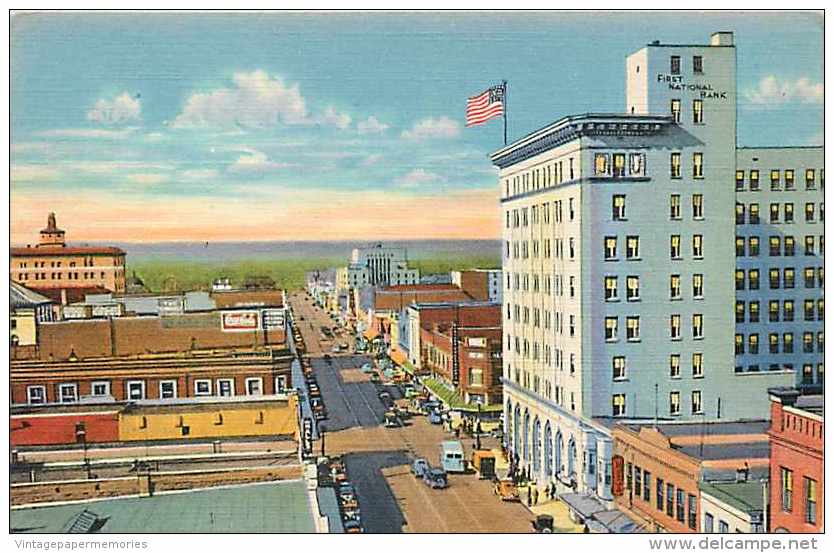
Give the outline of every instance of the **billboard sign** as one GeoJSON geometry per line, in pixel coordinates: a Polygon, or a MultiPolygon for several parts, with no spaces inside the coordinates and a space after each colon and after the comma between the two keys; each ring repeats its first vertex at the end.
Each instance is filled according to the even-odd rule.
{"type": "Polygon", "coordinates": [[[235,311],[223,312],[221,316],[221,329],[225,332],[252,331],[259,329],[259,313],[256,311],[250,311],[235,311]]]}
{"type": "Polygon", "coordinates": [[[262,318],[262,322],[264,330],[283,330],[285,325],[285,309],[265,309],[261,311],[262,318]]]}

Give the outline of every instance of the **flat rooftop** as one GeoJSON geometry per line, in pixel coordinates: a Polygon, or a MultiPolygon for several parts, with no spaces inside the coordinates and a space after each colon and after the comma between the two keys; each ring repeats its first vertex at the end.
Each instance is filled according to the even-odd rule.
{"type": "Polygon", "coordinates": [[[301,480],[277,482],[223,488],[218,488],[159,495],[153,497],[112,499],[63,505],[13,509],[10,513],[10,532],[15,533],[64,533],[72,522],[85,510],[95,515],[96,522],[93,526],[93,532],[134,534],[151,533],[314,533],[315,528],[305,482],[301,480]]]}
{"type": "Polygon", "coordinates": [[[661,422],[656,425],[652,422],[640,423],[625,423],[624,425],[633,431],[638,432],[641,427],[648,426],[653,426],[664,435],[671,439],[678,437],[734,435],[766,434],[770,426],[769,421],[760,421],[720,422],[708,422],[702,423],[698,422],[686,423],[665,423],[661,422]]]}

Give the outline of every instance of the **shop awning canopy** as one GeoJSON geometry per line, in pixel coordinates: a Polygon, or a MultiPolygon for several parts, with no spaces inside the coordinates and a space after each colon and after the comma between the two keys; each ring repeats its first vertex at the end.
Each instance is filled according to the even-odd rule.
{"type": "Polygon", "coordinates": [[[405,353],[397,349],[395,349],[390,352],[389,356],[397,365],[402,366],[408,362],[408,360],[405,353]]]}
{"type": "Polygon", "coordinates": [[[376,329],[372,327],[370,328],[366,329],[363,334],[364,337],[369,340],[373,340],[381,335],[379,333],[376,329]]]}

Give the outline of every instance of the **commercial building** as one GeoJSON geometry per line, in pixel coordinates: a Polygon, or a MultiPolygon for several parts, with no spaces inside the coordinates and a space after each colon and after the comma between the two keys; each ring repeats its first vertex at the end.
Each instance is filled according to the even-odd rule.
{"type": "Polygon", "coordinates": [[[794,372],[780,366],[778,370],[736,372],[733,344],[736,258],[733,246],[736,154],[736,54],[732,33],[719,32],[704,45],[650,44],[626,58],[626,113],[569,115],[494,152],[490,159],[498,166],[503,229],[505,434],[512,453],[539,483],[557,482],[560,491],[582,492],[610,502],[611,446],[610,428],[600,418],[724,421],[767,417],[767,405],[749,398],[764,397],[766,388],[794,382],[794,372]],[[547,463],[544,454],[548,451],[583,468],[571,472],[569,462],[547,463]]]}
{"type": "Polygon", "coordinates": [[[36,246],[11,247],[10,280],[34,289],[63,289],[100,287],[116,293],[124,293],[126,288],[125,269],[125,252],[118,247],[70,246],[66,243],[65,231],[57,227],[55,213],[49,213],[46,229],[40,230],[40,241],[36,246]]]}
{"type": "MultiPolygon", "coordinates": [[[[701,494],[705,483],[715,483],[716,488],[709,488],[714,497],[719,496],[723,502],[729,501],[726,493],[720,495],[717,490],[729,482],[759,483],[760,497],[765,497],[759,480],[766,479],[769,465],[768,423],[764,421],[731,423],[672,423],[616,424],[612,431],[614,442],[613,496],[618,507],[654,531],[689,533],[702,531],[702,523],[709,525],[710,518],[716,518],[714,531],[720,531],[719,524],[728,518],[714,500],[705,512],[701,494]]],[[[760,517],[754,520],[760,532],[764,520],[760,517]]]]}
{"type": "Polygon", "coordinates": [[[770,462],[770,523],[772,531],[798,533],[824,532],[824,416],[822,395],[800,396],[798,390],[783,388],[770,390],[771,422],[769,433],[771,453],[770,462]]]}
{"type": "Polygon", "coordinates": [[[350,262],[347,268],[346,275],[348,286],[352,288],[358,288],[368,285],[397,285],[418,284],[420,277],[419,269],[408,268],[407,252],[405,248],[384,246],[380,243],[353,249],[350,262]]]}
{"type": "Polygon", "coordinates": [[[52,300],[15,282],[10,282],[9,306],[10,324],[10,346],[34,346],[37,342],[37,330],[39,324],[55,320],[57,316],[57,307],[52,300]]]}
{"type": "Polygon", "coordinates": [[[465,291],[476,300],[481,301],[502,302],[502,292],[503,288],[502,273],[500,269],[468,269],[470,270],[454,271],[451,272],[451,282],[465,291]]]}
{"type": "Polygon", "coordinates": [[[767,477],[759,480],[742,480],[730,482],[700,482],[700,532],[705,533],[766,533],[766,513],[769,489],[767,477]]]}
{"type": "Polygon", "coordinates": [[[736,194],[736,334],[735,338],[736,368],[738,372],[780,370],[793,370],[796,375],[796,385],[806,388],[821,387],[824,377],[824,154],[822,147],[738,148],[737,153],[736,194]]]}

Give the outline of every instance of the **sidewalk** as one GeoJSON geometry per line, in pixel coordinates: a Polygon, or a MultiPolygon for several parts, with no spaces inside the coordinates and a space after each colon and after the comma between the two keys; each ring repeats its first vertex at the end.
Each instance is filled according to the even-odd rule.
{"type": "Polygon", "coordinates": [[[538,503],[532,506],[527,506],[527,491],[529,485],[520,485],[518,488],[522,504],[535,515],[547,514],[553,517],[554,521],[554,533],[583,533],[584,529],[582,525],[577,524],[570,519],[569,510],[568,506],[563,502],[557,499],[553,500],[548,500],[543,492],[540,490],[538,503]]]}

